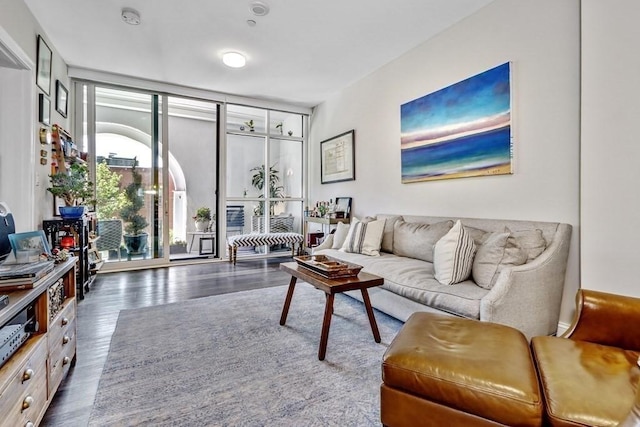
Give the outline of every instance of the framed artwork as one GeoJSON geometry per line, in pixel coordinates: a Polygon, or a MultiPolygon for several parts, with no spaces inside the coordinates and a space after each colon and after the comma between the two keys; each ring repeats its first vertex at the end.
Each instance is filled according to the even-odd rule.
{"type": "Polygon", "coordinates": [[[52,60],[52,51],[41,36],[38,34],[37,43],[36,85],[48,96],[50,93],[51,74],[52,60]]]}
{"type": "Polygon", "coordinates": [[[46,125],[50,125],[50,100],[43,94],[39,92],[39,103],[38,101],[39,109],[39,122],[40,122],[46,125]]]}
{"type": "Polygon", "coordinates": [[[345,181],[355,180],[355,153],[354,149],[355,137],[355,131],[352,130],[323,141],[320,143],[321,153],[321,184],[345,181]]]}
{"type": "Polygon", "coordinates": [[[510,62],[496,67],[437,91],[401,105],[401,183],[479,176],[512,174],[512,155],[510,62]]]}
{"type": "Polygon", "coordinates": [[[65,118],[67,117],[68,103],[68,91],[60,81],[56,79],[56,98],[55,107],[57,112],[65,118]]]}
{"type": "Polygon", "coordinates": [[[344,212],[344,216],[345,218],[349,218],[350,217],[351,205],[352,198],[350,197],[337,197],[335,203],[335,211],[338,212],[344,212]]]}
{"type": "Polygon", "coordinates": [[[29,232],[9,234],[9,238],[11,246],[17,259],[19,258],[18,253],[21,252],[28,252],[39,257],[39,255],[45,253],[51,256],[51,250],[47,241],[45,234],[43,230],[29,232]]]}

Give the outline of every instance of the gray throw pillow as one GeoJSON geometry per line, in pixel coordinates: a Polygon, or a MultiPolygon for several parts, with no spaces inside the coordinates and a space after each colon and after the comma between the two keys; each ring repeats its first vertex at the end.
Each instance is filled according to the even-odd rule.
{"type": "Polygon", "coordinates": [[[527,255],[527,263],[538,257],[546,248],[547,243],[544,238],[542,230],[536,229],[512,232],[505,226],[505,232],[511,232],[511,235],[517,240],[518,244],[527,255]]]}
{"type": "Polygon", "coordinates": [[[385,219],[385,226],[381,246],[381,251],[393,253],[393,246],[394,226],[396,222],[403,219],[403,217],[398,215],[378,214],[376,219],[385,219]]]}
{"type": "Polygon", "coordinates": [[[502,269],[509,266],[517,266],[525,263],[527,258],[526,254],[519,246],[516,239],[509,232],[503,233],[492,233],[483,244],[478,247],[473,264],[472,271],[472,275],[473,279],[478,286],[487,289],[491,289],[494,285],[502,269]]]}
{"type": "Polygon", "coordinates": [[[436,242],[442,238],[452,227],[454,223],[450,220],[432,224],[407,222],[400,220],[394,224],[393,245],[393,253],[399,256],[404,256],[429,262],[433,262],[433,248],[436,242]]]}

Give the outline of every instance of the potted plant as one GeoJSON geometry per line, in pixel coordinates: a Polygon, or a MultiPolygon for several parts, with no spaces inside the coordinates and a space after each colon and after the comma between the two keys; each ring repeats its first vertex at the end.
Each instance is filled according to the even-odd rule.
{"type": "Polygon", "coordinates": [[[200,232],[209,231],[212,220],[215,220],[215,214],[212,216],[210,208],[206,207],[200,207],[196,210],[196,214],[193,218],[195,222],[196,231],[200,232]]]}
{"type": "Polygon", "coordinates": [[[84,212],[84,203],[89,201],[87,199],[93,196],[93,184],[88,178],[88,167],[83,163],[71,163],[67,171],[59,171],[49,175],[51,186],[47,190],[55,196],[64,199],[65,206],[59,207],[60,215],[64,218],[81,218],[84,212]]]}
{"type": "Polygon", "coordinates": [[[255,130],[254,122],[252,118],[251,120],[243,123],[248,127],[250,132],[254,132],[255,130]]]}
{"type": "Polygon", "coordinates": [[[136,168],[137,161],[134,157],[134,164],[132,168],[132,176],[133,180],[125,189],[126,204],[120,211],[120,216],[125,224],[124,227],[125,231],[124,238],[125,245],[127,249],[129,257],[133,254],[146,254],[148,235],[144,230],[149,224],[139,212],[144,205],[142,186],[142,177],[136,168]]]}
{"type": "MultiPolygon", "coordinates": [[[[252,168],[250,172],[254,172],[252,179],[252,184],[257,190],[261,191],[260,198],[264,197],[264,193],[263,191],[265,184],[268,185],[269,198],[284,198],[284,186],[278,185],[280,181],[279,172],[275,167],[275,165],[270,166],[268,172],[265,171],[265,164],[252,168]]],[[[254,215],[263,215],[264,202],[260,202],[254,209],[254,215]]],[[[280,202],[274,201],[270,201],[270,214],[273,215],[275,206],[280,202]]]]}

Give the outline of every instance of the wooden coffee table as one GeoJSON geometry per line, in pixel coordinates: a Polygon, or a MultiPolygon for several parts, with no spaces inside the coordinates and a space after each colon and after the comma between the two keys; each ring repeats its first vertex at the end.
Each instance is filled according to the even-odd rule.
{"type": "Polygon", "coordinates": [[[331,320],[333,312],[334,295],[346,291],[357,290],[361,291],[365,307],[374,338],[378,344],[381,340],[380,335],[371,305],[367,289],[371,287],[383,285],[384,279],[369,273],[361,272],[357,276],[345,278],[331,279],[326,278],[309,270],[299,266],[296,262],[280,263],[280,269],[290,274],[291,278],[280,321],[280,325],[285,325],[289,309],[296,283],[298,278],[312,285],[326,294],[326,299],[324,317],[318,354],[318,360],[324,360],[325,356],[331,320]]]}

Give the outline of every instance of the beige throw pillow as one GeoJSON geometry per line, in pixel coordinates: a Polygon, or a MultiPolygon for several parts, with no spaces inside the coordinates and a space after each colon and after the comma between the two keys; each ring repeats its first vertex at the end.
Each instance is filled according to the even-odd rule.
{"type": "Polygon", "coordinates": [[[501,270],[506,267],[520,265],[526,262],[527,256],[525,252],[519,247],[516,239],[507,232],[503,233],[493,233],[487,238],[483,244],[478,247],[473,264],[472,271],[473,279],[478,286],[487,289],[491,289],[495,283],[501,270]]]}
{"type": "Polygon", "coordinates": [[[429,262],[433,262],[433,248],[436,242],[446,234],[452,227],[454,223],[450,220],[432,224],[407,222],[400,220],[394,224],[393,243],[393,253],[399,256],[404,256],[429,262]]]}
{"type": "Polygon", "coordinates": [[[470,276],[472,268],[476,246],[472,237],[466,230],[458,220],[448,233],[444,236],[435,244],[434,251],[434,265],[435,277],[438,282],[446,285],[450,285],[464,281],[470,276]]]}
{"type": "Polygon", "coordinates": [[[535,229],[512,232],[505,226],[505,232],[511,232],[511,235],[517,240],[518,244],[527,255],[527,263],[538,257],[546,248],[547,244],[541,229],[535,229]]]}
{"type": "Polygon", "coordinates": [[[352,222],[347,236],[340,251],[373,256],[379,256],[380,247],[384,228],[385,220],[377,220],[366,222],[354,218],[352,222]]]}
{"type": "Polygon", "coordinates": [[[336,226],[336,231],[335,229],[333,240],[332,249],[339,249],[342,247],[350,229],[350,225],[340,222],[336,226]]]}

